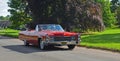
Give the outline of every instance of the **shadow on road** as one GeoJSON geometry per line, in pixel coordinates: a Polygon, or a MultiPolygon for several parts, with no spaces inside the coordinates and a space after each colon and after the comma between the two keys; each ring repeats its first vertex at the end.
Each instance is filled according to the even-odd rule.
{"type": "Polygon", "coordinates": [[[8,49],[12,51],[15,51],[21,53],[27,54],[37,52],[45,52],[58,51],[69,51],[69,49],[68,48],[54,47],[49,47],[44,50],[40,50],[38,47],[34,46],[30,46],[18,45],[12,45],[8,46],[1,46],[4,48],[8,49]]]}
{"type": "Polygon", "coordinates": [[[8,37],[2,36],[0,36],[0,39],[17,39],[15,38],[8,37]]]}

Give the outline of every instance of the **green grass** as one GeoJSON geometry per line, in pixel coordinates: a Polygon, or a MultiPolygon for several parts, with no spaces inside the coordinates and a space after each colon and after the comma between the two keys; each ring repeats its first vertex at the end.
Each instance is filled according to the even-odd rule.
{"type": "Polygon", "coordinates": [[[120,29],[108,29],[103,32],[99,32],[89,35],[84,35],[82,36],[82,40],[81,45],[89,47],[93,47],[102,48],[114,50],[119,50],[120,52],[120,29]]]}
{"type": "Polygon", "coordinates": [[[18,30],[8,29],[3,29],[1,30],[0,31],[0,35],[3,36],[8,36],[17,38],[18,37],[18,33],[19,31],[18,30]]]}

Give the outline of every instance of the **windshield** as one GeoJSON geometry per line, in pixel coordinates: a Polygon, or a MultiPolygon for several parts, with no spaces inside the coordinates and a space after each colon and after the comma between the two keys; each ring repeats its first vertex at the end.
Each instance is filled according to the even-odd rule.
{"type": "Polygon", "coordinates": [[[63,28],[59,25],[39,25],[39,28],[42,30],[46,30],[59,31],[64,31],[63,28]]]}

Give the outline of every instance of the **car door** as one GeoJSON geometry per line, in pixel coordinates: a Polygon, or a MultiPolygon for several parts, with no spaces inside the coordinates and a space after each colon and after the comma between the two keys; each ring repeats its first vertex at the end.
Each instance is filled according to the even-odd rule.
{"type": "Polygon", "coordinates": [[[34,30],[30,31],[29,32],[29,43],[36,45],[38,44],[38,38],[37,34],[39,34],[34,30]]]}

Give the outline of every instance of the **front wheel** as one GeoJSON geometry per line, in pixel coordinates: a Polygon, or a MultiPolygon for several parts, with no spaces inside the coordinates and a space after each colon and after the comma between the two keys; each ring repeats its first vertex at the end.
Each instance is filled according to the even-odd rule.
{"type": "Polygon", "coordinates": [[[75,48],[75,45],[68,45],[68,48],[71,50],[75,48]]]}
{"type": "Polygon", "coordinates": [[[45,45],[44,41],[40,40],[39,40],[38,44],[39,43],[38,45],[41,50],[44,50],[45,49],[45,45]]]}
{"type": "Polygon", "coordinates": [[[24,45],[27,46],[29,46],[29,42],[28,44],[27,40],[22,40],[24,41],[24,45]]]}

